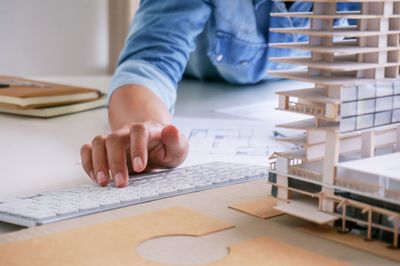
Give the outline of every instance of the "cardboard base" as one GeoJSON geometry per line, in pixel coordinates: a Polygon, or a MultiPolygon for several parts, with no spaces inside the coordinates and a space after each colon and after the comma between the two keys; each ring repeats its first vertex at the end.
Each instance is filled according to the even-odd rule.
{"type": "MultiPolygon", "coordinates": [[[[0,244],[0,260],[2,265],[21,265],[42,266],[57,265],[61,266],[74,265],[94,265],[98,266],[119,265],[137,265],[158,266],[163,264],[145,259],[135,252],[140,243],[149,239],[162,236],[181,235],[201,236],[233,227],[231,225],[184,208],[171,208],[163,210],[119,220],[66,231],[38,237],[26,240],[22,240],[4,244],[0,244]]],[[[243,242],[233,245],[229,249],[229,254],[221,260],[207,264],[209,266],[275,265],[345,265],[339,261],[297,247],[264,237],[257,239],[243,242]]]]}
{"type": "Polygon", "coordinates": [[[285,243],[264,237],[253,240],[246,241],[233,245],[229,248],[230,254],[221,261],[209,264],[207,266],[238,266],[249,265],[253,266],[278,265],[314,266],[327,265],[331,266],[336,265],[346,265],[345,263],[334,259],[322,256],[316,253],[299,248],[285,243]]]}
{"type": "Polygon", "coordinates": [[[229,206],[231,208],[251,215],[264,219],[266,219],[286,214],[273,208],[277,205],[277,199],[273,197],[263,197],[261,198],[249,201],[237,203],[229,206]]]}
{"type": "Polygon", "coordinates": [[[75,265],[94,265],[98,266],[121,265],[159,265],[155,263],[149,263],[135,252],[136,248],[142,241],[160,236],[171,235],[186,235],[199,236],[234,227],[233,226],[218,220],[192,211],[187,209],[178,207],[159,211],[109,222],[57,233],[35,238],[0,245],[0,259],[1,265],[18,265],[45,266],[56,265],[60,266],[75,265]]]}
{"type": "Polygon", "coordinates": [[[335,229],[329,226],[320,226],[310,223],[303,225],[298,227],[298,229],[308,234],[314,235],[319,237],[339,243],[345,245],[370,253],[389,259],[400,262],[400,249],[393,249],[387,247],[390,245],[378,240],[374,241],[366,241],[362,237],[351,233],[343,234],[338,233],[335,229]]]}

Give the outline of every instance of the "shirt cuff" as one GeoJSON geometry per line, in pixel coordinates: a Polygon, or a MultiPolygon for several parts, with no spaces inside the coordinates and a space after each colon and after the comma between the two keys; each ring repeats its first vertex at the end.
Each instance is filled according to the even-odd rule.
{"type": "Polygon", "coordinates": [[[158,68],[147,62],[142,60],[127,60],[119,65],[114,75],[109,89],[108,100],[109,101],[112,95],[116,90],[122,86],[132,84],[140,85],[146,87],[160,97],[161,99],[167,107],[170,113],[173,113],[177,95],[176,88],[166,75],[163,74],[158,68]]]}

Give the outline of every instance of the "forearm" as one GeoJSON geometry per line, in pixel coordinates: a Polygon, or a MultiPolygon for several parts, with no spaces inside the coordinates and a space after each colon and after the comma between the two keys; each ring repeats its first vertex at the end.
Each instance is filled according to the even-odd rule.
{"type": "Polygon", "coordinates": [[[165,124],[170,123],[171,117],[166,106],[157,95],[150,90],[140,85],[126,85],[114,92],[110,100],[108,112],[109,122],[112,131],[118,130],[129,124],[137,122],[156,121],[165,124]]]}

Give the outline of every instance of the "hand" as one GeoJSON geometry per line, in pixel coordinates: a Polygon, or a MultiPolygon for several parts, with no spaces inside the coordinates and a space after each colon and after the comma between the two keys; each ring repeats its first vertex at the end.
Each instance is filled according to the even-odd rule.
{"type": "Polygon", "coordinates": [[[86,144],[81,147],[81,157],[83,168],[92,180],[102,186],[106,186],[112,175],[116,187],[123,187],[127,186],[128,182],[129,173],[138,173],[159,168],[168,168],[175,167],[182,163],[186,157],[189,149],[188,139],[173,125],[165,125],[155,122],[145,122],[143,123],[135,123],[111,133],[107,136],[101,135],[94,138],[91,144],[86,144]]]}

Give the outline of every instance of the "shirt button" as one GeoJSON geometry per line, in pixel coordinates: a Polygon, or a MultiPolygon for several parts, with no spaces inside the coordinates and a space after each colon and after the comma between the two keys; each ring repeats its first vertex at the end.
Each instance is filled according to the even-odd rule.
{"type": "Polygon", "coordinates": [[[216,58],[217,62],[221,62],[223,60],[223,56],[224,55],[220,54],[219,55],[218,54],[216,58]]]}

